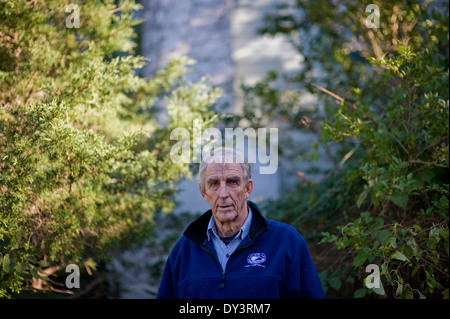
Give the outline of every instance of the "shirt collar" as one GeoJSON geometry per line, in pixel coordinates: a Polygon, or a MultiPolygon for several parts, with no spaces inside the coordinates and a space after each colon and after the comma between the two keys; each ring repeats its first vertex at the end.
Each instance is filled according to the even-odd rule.
{"type": "MultiPolygon", "coordinates": [[[[241,238],[239,239],[241,240],[247,236],[250,230],[251,223],[253,215],[252,211],[249,205],[247,205],[248,209],[248,215],[244,223],[241,228],[238,232],[237,237],[241,238]]],[[[219,236],[216,227],[213,214],[211,217],[208,224],[207,231],[207,238],[209,242],[211,239],[211,234],[217,238],[219,238],[219,236]]]]}

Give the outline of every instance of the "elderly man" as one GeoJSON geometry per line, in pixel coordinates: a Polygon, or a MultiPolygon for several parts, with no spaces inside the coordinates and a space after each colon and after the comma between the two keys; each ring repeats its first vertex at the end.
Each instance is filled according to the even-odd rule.
{"type": "Polygon", "coordinates": [[[232,149],[221,148],[216,150],[200,163],[199,186],[201,195],[210,205],[211,209],[189,225],[181,238],[174,247],[167,261],[158,293],[157,298],[198,299],[210,299],[215,298],[226,299],[249,298],[268,299],[291,298],[324,298],[324,292],[316,270],[311,258],[305,241],[293,227],[282,223],[265,219],[255,204],[247,200],[253,189],[250,167],[246,159],[232,149]]]}

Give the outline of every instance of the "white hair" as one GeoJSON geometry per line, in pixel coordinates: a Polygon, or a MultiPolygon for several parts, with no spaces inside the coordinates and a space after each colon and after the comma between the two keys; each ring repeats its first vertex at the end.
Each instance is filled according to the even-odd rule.
{"type": "Polygon", "coordinates": [[[213,150],[208,154],[202,153],[202,159],[200,164],[199,175],[199,184],[202,190],[204,189],[205,183],[204,178],[205,178],[204,174],[209,163],[220,163],[224,164],[229,163],[239,163],[243,171],[243,176],[246,187],[248,185],[251,178],[251,168],[247,160],[243,154],[236,150],[232,148],[225,148],[221,147],[213,150]]]}

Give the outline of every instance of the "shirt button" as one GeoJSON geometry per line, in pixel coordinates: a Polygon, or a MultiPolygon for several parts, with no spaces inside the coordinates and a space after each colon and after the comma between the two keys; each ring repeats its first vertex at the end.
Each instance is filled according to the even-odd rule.
{"type": "Polygon", "coordinates": [[[227,259],[228,258],[231,256],[228,254],[225,255],[227,259]]]}

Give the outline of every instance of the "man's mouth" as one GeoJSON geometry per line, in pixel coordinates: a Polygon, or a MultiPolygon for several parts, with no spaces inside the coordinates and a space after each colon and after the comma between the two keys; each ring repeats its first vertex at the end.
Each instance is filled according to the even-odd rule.
{"type": "Polygon", "coordinates": [[[218,205],[219,208],[224,209],[230,208],[234,205],[229,204],[231,205],[218,205]]]}

